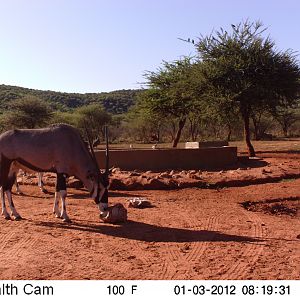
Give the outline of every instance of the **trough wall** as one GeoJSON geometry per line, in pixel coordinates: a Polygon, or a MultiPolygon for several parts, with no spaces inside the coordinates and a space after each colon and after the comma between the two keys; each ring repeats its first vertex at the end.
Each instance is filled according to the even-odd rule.
{"type": "MultiPolygon", "coordinates": [[[[237,163],[237,147],[213,147],[211,148],[187,149],[160,149],[110,150],[109,153],[109,167],[118,167],[123,170],[155,170],[178,169],[188,170],[195,169],[201,169],[222,168],[237,163]]],[[[94,151],[100,168],[103,168],[105,163],[105,150],[94,151]]]]}

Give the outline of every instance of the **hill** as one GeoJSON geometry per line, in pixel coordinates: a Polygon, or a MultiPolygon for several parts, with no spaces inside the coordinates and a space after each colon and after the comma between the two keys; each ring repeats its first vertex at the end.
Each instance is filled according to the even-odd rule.
{"type": "Polygon", "coordinates": [[[87,93],[83,94],[79,93],[68,93],[49,91],[45,91],[14,86],[4,85],[0,85],[0,108],[2,111],[8,108],[9,104],[13,101],[28,95],[35,96],[46,101],[54,110],[66,111],[85,105],[93,103],[101,103],[104,107],[106,111],[115,114],[120,114],[125,112],[135,103],[136,97],[141,90],[119,90],[110,92],[94,93],[87,93]]]}

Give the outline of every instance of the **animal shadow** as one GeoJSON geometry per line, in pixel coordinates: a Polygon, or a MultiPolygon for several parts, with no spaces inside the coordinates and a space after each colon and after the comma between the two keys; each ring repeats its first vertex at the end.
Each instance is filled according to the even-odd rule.
{"type": "Polygon", "coordinates": [[[231,242],[254,243],[260,242],[263,240],[253,237],[234,235],[223,233],[218,231],[204,230],[194,230],[161,226],[129,220],[121,225],[101,224],[98,225],[94,224],[89,224],[79,223],[74,221],[69,224],[65,224],[54,222],[38,222],[37,225],[49,227],[62,228],[69,230],[85,231],[100,234],[133,240],[136,240],[148,242],[174,242],[178,243],[193,242],[231,242]]]}

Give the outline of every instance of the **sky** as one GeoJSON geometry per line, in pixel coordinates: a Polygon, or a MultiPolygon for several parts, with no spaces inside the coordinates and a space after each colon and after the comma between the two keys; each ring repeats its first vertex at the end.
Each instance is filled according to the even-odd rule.
{"type": "Polygon", "coordinates": [[[251,21],[261,20],[267,29],[266,33],[275,41],[278,50],[292,49],[300,52],[300,1],[296,0],[206,0],[55,0],[0,0],[0,84],[13,85],[36,89],[78,93],[103,92],[124,89],[137,89],[142,87],[145,80],[144,75],[146,71],[156,71],[164,61],[173,61],[187,55],[196,55],[194,45],[178,40],[190,38],[197,40],[201,35],[206,35],[222,27],[230,30],[230,24],[236,24],[247,19],[251,21]]]}

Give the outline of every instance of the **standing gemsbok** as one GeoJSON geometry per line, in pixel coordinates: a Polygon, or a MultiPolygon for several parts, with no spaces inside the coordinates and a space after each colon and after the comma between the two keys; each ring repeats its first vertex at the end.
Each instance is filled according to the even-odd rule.
{"type": "Polygon", "coordinates": [[[53,172],[57,174],[57,179],[54,208],[54,213],[65,221],[70,221],[66,211],[65,199],[67,194],[66,189],[66,176],[74,176],[81,180],[98,206],[100,211],[100,218],[105,217],[108,204],[108,148],[106,151],[107,159],[105,172],[101,173],[97,163],[90,139],[89,138],[90,153],[79,133],[74,127],[64,124],[57,124],[47,128],[37,129],[17,129],[8,131],[0,135],[0,180],[2,204],[2,213],[6,219],[10,218],[5,205],[5,194],[6,194],[12,214],[16,220],[21,218],[13,204],[11,189],[14,183],[14,178],[9,176],[10,167],[12,162],[16,161],[28,168],[37,172],[53,172]],[[58,206],[59,196],[61,199],[62,207],[60,213],[58,206]]]}
{"type": "MultiPolygon", "coordinates": [[[[17,179],[17,177],[20,171],[22,171],[24,177],[24,175],[30,173],[28,174],[37,173],[31,170],[20,164],[16,161],[13,161],[11,164],[9,174],[10,177],[15,177],[15,182],[16,190],[17,194],[22,194],[19,183],[17,179]]],[[[46,189],[44,187],[43,176],[43,172],[38,172],[37,174],[38,180],[38,186],[41,191],[41,192],[45,193],[46,191],[46,189]]]]}

